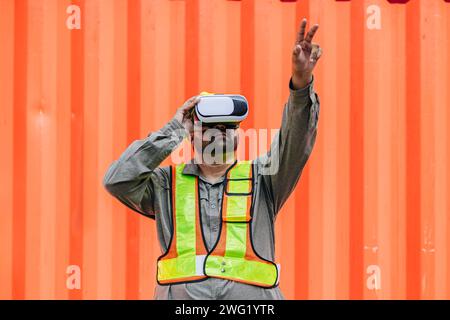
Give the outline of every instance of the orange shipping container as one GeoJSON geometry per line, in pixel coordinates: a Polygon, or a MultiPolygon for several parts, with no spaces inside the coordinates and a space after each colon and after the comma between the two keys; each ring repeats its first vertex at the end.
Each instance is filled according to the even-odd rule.
{"type": "Polygon", "coordinates": [[[130,143],[161,127],[187,98],[202,91],[241,93],[247,97],[252,111],[244,128],[279,128],[282,108],[287,98],[291,51],[301,17],[321,26],[315,38],[325,52],[315,71],[315,88],[322,104],[316,145],[296,189],[277,219],[276,251],[282,265],[281,288],[288,299],[450,299],[450,171],[447,167],[450,155],[450,3],[440,0],[412,0],[405,4],[391,4],[385,0],[303,0],[288,2],[273,0],[135,0],[0,0],[0,149],[0,177],[0,298],[11,299],[150,299],[154,294],[156,257],[160,254],[154,222],[129,210],[107,193],[100,182],[108,166],[130,143]],[[81,288],[70,277],[81,273],[81,288]]]}

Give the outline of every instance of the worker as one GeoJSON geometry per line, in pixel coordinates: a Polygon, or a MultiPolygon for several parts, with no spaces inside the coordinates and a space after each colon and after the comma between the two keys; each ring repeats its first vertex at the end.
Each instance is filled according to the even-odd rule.
{"type": "MultiPolygon", "coordinates": [[[[239,139],[239,124],[245,117],[246,109],[240,109],[234,122],[227,116],[218,115],[214,123],[208,122],[208,115],[202,118],[201,105],[210,95],[206,93],[189,98],[176,112],[175,116],[159,130],[140,140],[134,141],[117,160],[112,163],[104,176],[103,183],[108,192],[128,207],[156,221],[158,239],[162,252],[157,261],[155,299],[286,299],[279,287],[281,271],[280,265],[275,262],[274,223],[278,213],[294,189],[315,144],[320,105],[318,96],[313,87],[314,81],[313,70],[322,53],[322,49],[311,41],[318,28],[316,23],[305,35],[307,22],[303,18],[292,52],[292,72],[289,82],[289,97],[283,111],[281,127],[274,139],[268,152],[251,161],[236,160],[236,150],[239,139]],[[180,145],[184,138],[200,142],[195,148],[196,157],[183,163],[160,167],[161,163],[180,145]],[[207,137],[205,130],[218,130],[224,139],[207,137]],[[212,160],[203,162],[206,150],[211,150],[212,160]],[[278,163],[277,170],[266,170],[274,162],[278,163]]],[[[220,100],[226,104],[226,97],[220,100]]]]}

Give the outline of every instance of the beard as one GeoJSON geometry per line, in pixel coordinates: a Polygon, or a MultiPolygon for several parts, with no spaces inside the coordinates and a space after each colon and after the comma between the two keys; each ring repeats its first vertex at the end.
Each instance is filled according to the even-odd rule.
{"type": "Polygon", "coordinates": [[[232,163],[234,160],[234,154],[237,149],[238,145],[238,136],[222,133],[223,134],[218,134],[208,137],[203,136],[201,143],[194,140],[194,145],[196,162],[201,161],[201,163],[205,163],[211,165],[217,165],[227,163],[232,163]]]}

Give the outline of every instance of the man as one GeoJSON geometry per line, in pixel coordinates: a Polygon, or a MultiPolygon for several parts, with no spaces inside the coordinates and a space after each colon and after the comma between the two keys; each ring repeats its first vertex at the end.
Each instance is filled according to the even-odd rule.
{"type": "Polygon", "coordinates": [[[195,126],[202,125],[192,112],[200,97],[195,96],[186,101],[177,111],[175,115],[163,128],[144,139],[133,142],[109,168],[103,182],[108,192],[132,209],[156,220],[159,243],[164,254],[158,258],[157,284],[154,298],[159,299],[285,299],[278,286],[281,269],[274,262],[274,222],[277,214],[295,187],[315,143],[320,105],[318,97],[313,88],[313,70],[322,52],[321,48],[311,42],[318,28],[317,23],[305,34],[307,21],[303,18],[292,54],[292,75],[289,83],[290,95],[284,110],[281,128],[272,143],[270,151],[253,161],[221,161],[227,156],[234,155],[238,140],[237,127],[219,123],[201,128],[220,130],[224,139],[213,139],[206,137],[204,130],[194,130],[195,126]],[[200,145],[194,148],[197,153],[202,153],[213,144],[218,145],[212,161],[198,161],[194,159],[185,164],[176,166],[158,167],[172,152],[186,136],[190,136],[191,142],[200,141],[200,145]],[[278,162],[278,170],[268,173],[267,165],[278,162]],[[224,147],[230,143],[234,146],[230,150],[224,147]]]}

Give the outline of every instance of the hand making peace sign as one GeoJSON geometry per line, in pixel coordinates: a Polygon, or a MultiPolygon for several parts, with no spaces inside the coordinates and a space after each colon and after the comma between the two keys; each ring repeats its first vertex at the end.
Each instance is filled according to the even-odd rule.
{"type": "Polygon", "coordinates": [[[311,80],[312,72],[317,62],[322,54],[322,50],[319,45],[311,42],[320,25],[316,24],[308,31],[305,38],[305,31],[307,22],[306,18],[303,18],[301,23],[300,28],[295,45],[293,49],[292,60],[292,73],[294,85],[298,88],[306,86],[309,82],[311,80]]]}

